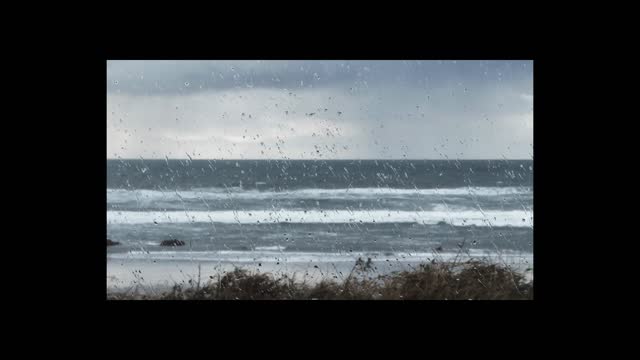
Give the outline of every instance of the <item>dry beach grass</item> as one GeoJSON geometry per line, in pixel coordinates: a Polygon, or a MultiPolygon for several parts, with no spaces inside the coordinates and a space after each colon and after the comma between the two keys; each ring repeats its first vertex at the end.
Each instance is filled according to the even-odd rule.
{"type": "Polygon", "coordinates": [[[508,266],[480,260],[471,260],[463,262],[433,262],[422,264],[413,270],[375,276],[371,275],[371,262],[358,259],[351,272],[344,281],[324,280],[312,285],[285,275],[277,278],[269,274],[249,272],[238,268],[212,279],[203,284],[200,280],[191,282],[188,287],[176,285],[169,291],[158,293],[127,292],[108,294],[108,300],[533,300],[533,280],[527,281],[523,274],[512,269],[508,266]]]}

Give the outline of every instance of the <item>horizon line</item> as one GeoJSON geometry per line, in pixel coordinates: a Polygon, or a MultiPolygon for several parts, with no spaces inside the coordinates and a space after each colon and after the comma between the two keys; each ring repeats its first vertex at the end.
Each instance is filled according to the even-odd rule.
{"type": "Polygon", "coordinates": [[[232,161],[349,161],[372,160],[380,161],[391,160],[423,161],[425,160],[432,161],[470,161],[485,160],[489,161],[512,160],[533,160],[533,158],[480,158],[450,159],[410,158],[402,158],[398,159],[394,158],[387,159],[375,158],[356,158],[334,159],[302,159],[298,158],[294,159],[270,158],[265,159],[249,158],[166,158],[143,158],[140,157],[136,158],[107,158],[107,160],[163,160],[161,161],[170,160],[185,160],[189,161],[202,160],[218,160],[223,161],[227,160],[232,161]]]}

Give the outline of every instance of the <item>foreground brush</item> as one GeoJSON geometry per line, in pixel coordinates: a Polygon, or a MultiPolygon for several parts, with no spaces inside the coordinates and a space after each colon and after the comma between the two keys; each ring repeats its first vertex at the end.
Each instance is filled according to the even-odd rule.
{"type": "Polygon", "coordinates": [[[191,282],[192,286],[187,288],[177,285],[170,291],[153,295],[127,292],[107,295],[109,300],[533,300],[533,281],[526,281],[524,275],[504,265],[475,260],[462,263],[435,263],[423,264],[414,270],[373,277],[368,275],[372,267],[370,260],[366,262],[359,259],[351,272],[343,282],[324,280],[314,285],[285,276],[276,279],[271,274],[253,273],[240,269],[236,269],[204,284],[191,282]]]}

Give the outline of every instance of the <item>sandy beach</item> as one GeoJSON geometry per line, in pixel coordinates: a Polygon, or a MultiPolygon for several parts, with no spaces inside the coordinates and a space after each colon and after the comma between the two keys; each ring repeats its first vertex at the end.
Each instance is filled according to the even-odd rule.
{"type": "MultiPolygon", "coordinates": [[[[223,252],[197,253],[193,254],[183,253],[178,257],[172,259],[156,254],[112,254],[107,260],[107,292],[133,291],[152,292],[163,291],[177,285],[189,286],[197,284],[198,280],[203,284],[237,268],[244,269],[254,273],[269,273],[277,277],[295,277],[296,281],[312,284],[325,280],[343,281],[351,272],[358,257],[367,260],[366,254],[337,254],[332,258],[327,259],[327,254],[308,254],[275,252],[271,254],[230,254],[223,252]]],[[[525,271],[533,266],[533,258],[531,254],[504,254],[491,256],[480,252],[467,254],[452,253],[397,255],[381,255],[373,259],[373,269],[364,275],[373,277],[398,271],[415,269],[418,265],[432,260],[449,262],[454,260],[463,261],[471,259],[488,259],[496,263],[509,264],[513,269],[525,273],[528,279],[533,279],[533,271],[525,271]]]]}

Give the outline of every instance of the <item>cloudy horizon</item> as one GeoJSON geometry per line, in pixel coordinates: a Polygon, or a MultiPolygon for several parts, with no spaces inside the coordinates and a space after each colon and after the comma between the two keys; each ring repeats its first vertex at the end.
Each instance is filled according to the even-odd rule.
{"type": "Polygon", "coordinates": [[[533,61],[250,61],[107,61],[107,158],[183,159],[419,159],[533,159],[533,61]]]}

